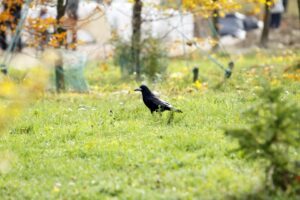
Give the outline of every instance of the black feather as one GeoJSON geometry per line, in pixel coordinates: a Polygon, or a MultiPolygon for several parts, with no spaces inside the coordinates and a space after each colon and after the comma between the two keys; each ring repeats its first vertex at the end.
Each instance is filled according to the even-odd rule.
{"type": "Polygon", "coordinates": [[[149,109],[152,112],[150,113],[157,112],[162,112],[167,110],[170,111],[178,112],[182,113],[182,111],[173,107],[172,105],[165,101],[160,99],[151,92],[149,88],[145,85],[142,85],[137,89],[134,91],[141,91],[142,93],[143,100],[145,104],[149,109]]]}

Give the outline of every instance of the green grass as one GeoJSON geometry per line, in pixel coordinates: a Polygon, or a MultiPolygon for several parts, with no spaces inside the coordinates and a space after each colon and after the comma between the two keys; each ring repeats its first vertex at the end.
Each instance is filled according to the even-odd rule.
{"type": "MultiPolygon", "coordinates": [[[[162,98],[169,101],[175,106],[183,110],[183,114],[176,114],[173,122],[167,125],[168,113],[152,116],[142,102],[140,94],[132,91],[139,83],[122,79],[117,68],[111,66],[107,72],[101,72],[94,63],[89,66],[86,74],[93,90],[91,94],[74,94],[70,93],[57,95],[47,94],[25,111],[21,118],[13,122],[7,132],[0,139],[0,155],[4,157],[0,163],[0,199],[239,199],[258,192],[264,181],[264,163],[246,159],[241,155],[230,151],[237,147],[237,143],[224,135],[223,128],[242,126],[244,122],[239,113],[254,101],[254,90],[258,86],[255,77],[263,74],[259,72],[252,76],[246,75],[249,70],[264,68],[253,65],[264,64],[269,67],[270,56],[265,54],[266,64],[254,59],[259,55],[252,55],[238,58],[238,64],[230,81],[219,89],[211,89],[222,77],[222,72],[207,61],[189,62],[187,67],[186,60],[176,59],[171,61],[167,77],[164,81],[149,85],[160,93],[162,98]],[[191,82],[190,70],[194,64],[199,64],[202,77],[208,84],[209,89],[205,91],[197,91],[191,82]],[[179,72],[183,75],[179,79],[170,75],[179,72]]],[[[287,90],[287,95],[296,100],[300,99],[296,91],[300,82],[285,80],[281,82],[287,90]]],[[[284,61],[272,69],[277,76],[290,62],[284,61]]]]}

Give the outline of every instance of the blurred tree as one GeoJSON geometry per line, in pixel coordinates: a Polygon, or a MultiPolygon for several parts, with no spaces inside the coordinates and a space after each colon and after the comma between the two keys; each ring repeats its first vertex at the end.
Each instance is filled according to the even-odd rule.
{"type": "MultiPolygon", "coordinates": [[[[64,1],[65,0],[58,0],[57,3],[57,13],[56,20],[58,27],[57,25],[56,33],[62,36],[62,38],[59,42],[61,46],[62,45],[65,44],[66,46],[67,36],[66,29],[63,28],[61,21],[62,18],[65,14],[66,8],[68,4],[68,0],[64,1]]],[[[56,86],[57,93],[65,90],[64,70],[63,67],[63,60],[62,56],[60,56],[58,61],[56,62],[55,67],[56,86]]]]}
{"type": "Polygon", "coordinates": [[[264,10],[264,24],[260,42],[262,47],[267,47],[269,33],[270,13],[270,7],[272,4],[272,0],[266,0],[264,4],[265,9],[264,10]]]}
{"type": "MultiPolygon", "coordinates": [[[[7,31],[8,27],[10,29],[12,33],[14,33],[17,26],[18,22],[21,17],[21,13],[23,2],[24,4],[23,0],[13,0],[15,1],[9,0],[3,0],[1,3],[2,11],[0,14],[0,45],[1,49],[6,50],[8,46],[7,41],[7,31]]],[[[22,46],[21,38],[20,37],[16,42],[16,44],[14,44],[14,50],[16,45],[19,52],[20,50],[21,52],[22,46]]]]}
{"type": "MultiPolygon", "coordinates": [[[[50,17],[46,17],[32,18],[28,17],[27,21],[28,23],[25,28],[25,31],[29,32],[29,35],[33,36],[27,41],[28,45],[38,47],[42,44],[42,50],[47,45],[57,48],[64,46],[67,48],[75,49],[77,39],[76,30],[77,12],[79,0],[57,0],[56,2],[57,14],[56,19],[50,17]],[[72,43],[67,44],[67,29],[71,29],[73,33],[72,43]],[[72,27],[66,25],[66,19],[70,19],[76,21],[70,25],[72,27]],[[52,35],[48,34],[47,30],[52,27],[53,27],[55,31],[52,35]],[[51,35],[49,40],[48,35],[51,35]]],[[[6,50],[8,46],[6,40],[7,28],[9,28],[14,32],[19,20],[21,17],[21,10],[25,0],[3,0],[1,3],[2,7],[2,11],[0,14],[0,45],[3,50],[6,50]]],[[[56,66],[56,70],[55,74],[59,80],[57,80],[58,91],[64,90],[63,69],[63,62],[59,60],[60,66],[56,66]]],[[[39,6],[43,5],[47,6],[50,2],[53,6],[53,0],[35,0],[31,2],[31,6],[39,6]]],[[[21,49],[21,43],[19,38],[17,45],[18,49],[21,49]]],[[[43,15],[46,16],[47,8],[45,8],[43,15]]]]}
{"type": "Polygon", "coordinates": [[[299,20],[300,22],[300,0],[296,1],[298,2],[298,8],[299,20]]]}
{"type": "MultiPolygon", "coordinates": [[[[23,0],[18,0],[14,1],[10,0],[2,0],[0,6],[0,11],[1,9],[0,16],[0,48],[5,51],[14,51],[17,46],[17,48],[18,52],[22,50],[22,46],[21,37],[19,37],[19,30],[16,30],[18,24],[21,17],[21,12],[23,4],[23,0]],[[7,29],[10,29],[12,41],[10,45],[8,45],[7,40],[7,33],[8,33],[7,29]]],[[[7,56],[4,56],[2,63],[0,63],[1,72],[6,75],[7,74],[6,61],[7,56]]]]}
{"type": "MultiPolygon", "coordinates": [[[[66,0],[58,0],[57,3],[57,14],[56,18],[57,24],[58,25],[56,29],[56,32],[60,34],[61,33],[65,33],[66,31],[67,30],[63,28],[61,22],[62,17],[65,15],[66,8],[68,3],[68,0],[64,1],[66,0]]],[[[64,38],[64,40],[61,40],[60,43],[61,44],[65,41],[66,41],[66,38],[64,38]]],[[[67,35],[65,34],[64,34],[65,36],[67,35]]]]}
{"type": "MultiPolygon", "coordinates": [[[[219,35],[218,36],[219,31],[219,27],[218,23],[220,15],[219,14],[219,10],[220,9],[216,8],[213,10],[212,17],[212,25],[214,30],[212,32],[213,37],[215,41],[218,41],[219,35]]],[[[215,51],[218,50],[218,45],[219,47],[218,43],[215,43],[213,47],[214,52],[215,51]]],[[[214,3],[216,3],[219,1],[217,0],[213,0],[214,3]]]]}
{"type": "Polygon", "coordinates": [[[69,0],[67,5],[66,10],[68,17],[71,21],[71,28],[70,28],[72,33],[72,37],[71,48],[75,50],[77,45],[75,45],[77,42],[77,32],[76,28],[78,19],[78,15],[77,13],[79,4],[79,0],[69,0]]]}
{"type": "Polygon", "coordinates": [[[132,59],[133,61],[135,66],[136,76],[137,79],[140,79],[141,71],[140,57],[141,47],[141,36],[142,16],[142,9],[143,5],[142,0],[134,0],[133,12],[132,19],[132,35],[131,42],[132,46],[131,47],[132,55],[132,59]]]}
{"type": "MultiPolygon", "coordinates": [[[[59,45],[55,46],[58,48],[63,45],[67,48],[70,48],[74,50],[76,49],[77,36],[76,23],[78,19],[77,11],[78,9],[79,0],[58,0],[57,3],[57,12],[56,21],[57,25],[56,32],[59,45]],[[66,25],[72,32],[72,40],[71,44],[67,44],[67,32],[66,25]],[[63,18],[67,15],[67,19],[63,18]]],[[[65,82],[63,65],[64,65],[62,56],[58,56],[61,58],[56,62],[55,70],[56,82],[56,86],[57,92],[60,92],[65,90],[65,82]]]]}
{"type": "Polygon", "coordinates": [[[243,117],[246,121],[248,125],[243,128],[235,128],[226,130],[225,134],[238,140],[240,146],[237,150],[243,153],[247,158],[256,159],[264,159],[266,162],[265,172],[267,189],[274,191],[274,189],[290,190],[286,192],[292,193],[295,192],[299,193],[299,183],[297,179],[300,173],[297,164],[297,158],[294,153],[300,151],[300,136],[299,132],[300,124],[300,106],[289,98],[286,98],[283,88],[277,86],[273,86],[264,79],[261,83],[262,87],[257,92],[257,98],[249,108],[244,113],[243,117]]]}

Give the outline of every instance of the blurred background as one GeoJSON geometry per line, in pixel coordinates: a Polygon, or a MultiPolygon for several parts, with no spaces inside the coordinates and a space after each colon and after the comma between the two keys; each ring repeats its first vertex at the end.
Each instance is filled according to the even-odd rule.
{"type": "MultiPolygon", "coordinates": [[[[69,0],[68,5],[63,1],[15,1],[3,0],[1,4],[1,32],[0,43],[3,68],[10,67],[22,69],[39,65],[44,52],[53,53],[57,56],[64,50],[63,57],[68,65],[80,65],[80,60],[96,60],[104,62],[111,58],[118,62],[123,72],[136,73],[140,77],[144,63],[139,65],[143,56],[157,53],[162,57],[167,58],[191,55],[196,51],[205,51],[201,54],[210,53],[243,54],[253,52],[259,48],[267,48],[272,50],[289,49],[299,49],[300,42],[299,15],[297,0],[250,0],[222,1],[180,0],[176,1],[160,0],[144,0],[141,6],[136,6],[142,1],[128,1],[124,0],[100,1],[69,0]],[[5,56],[5,51],[9,52],[5,56]]],[[[152,73],[159,73],[164,66],[158,66],[152,73]]],[[[157,63],[154,65],[165,65],[157,63]]]]}

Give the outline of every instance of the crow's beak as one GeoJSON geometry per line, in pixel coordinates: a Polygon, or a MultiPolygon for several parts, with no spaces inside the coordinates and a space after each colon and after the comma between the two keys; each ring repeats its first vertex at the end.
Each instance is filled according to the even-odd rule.
{"type": "Polygon", "coordinates": [[[138,88],[133,91],[142,91],[141,88],[138,88]]]}

